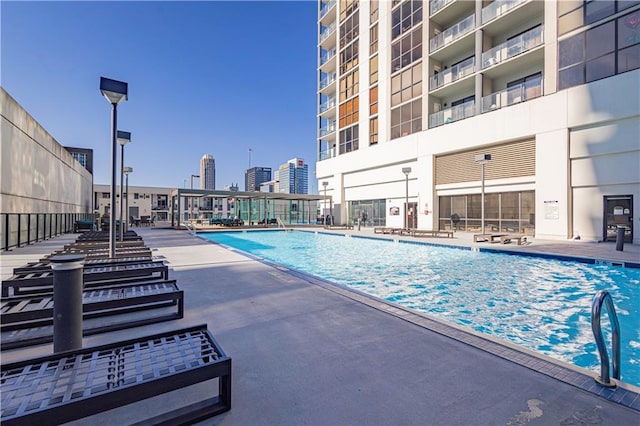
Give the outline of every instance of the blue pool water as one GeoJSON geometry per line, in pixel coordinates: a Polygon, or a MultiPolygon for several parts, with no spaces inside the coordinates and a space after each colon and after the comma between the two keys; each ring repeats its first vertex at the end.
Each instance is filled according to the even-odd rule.
{"type": "MultiPolygon", "coordinates": [[[[513,343],[599,373],[599,359],[591,328],[591,308],[593,297],[598,290],[608,290],[612,295],[621,328],[622,381],[640,386],[640,269],[521,256],[481,252],[422,244],[406,244],[389,241],[302,232],[253,231],[198,234],[204,238],[224,244],[297,270],[305,272],[439,318],[513,343]]],[[[602,323],[604,332],[610,329],[607,315],[603,314],[602,323]]],[[[612,340],[606,335],[608,347],[612,340]]]]}

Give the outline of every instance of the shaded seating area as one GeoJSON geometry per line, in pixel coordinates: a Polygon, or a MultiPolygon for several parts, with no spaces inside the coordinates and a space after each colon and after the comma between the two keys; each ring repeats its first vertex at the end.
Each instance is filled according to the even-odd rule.
{"type": "MultiPolygon", "coordinates": [[[[231,358],[227,356],[204,324],[199,326],[136,338],[2,365],[0,390],[2,394],[1,420],[3,425],[48,424],[61,424],[166,393],[179,390],[184,387],[203,382],[208,382],[206,400],[191,404],[166,407],[168,411],[144,422],[150,424],[189,424],[229,410],[231,406],[231,358]]],[[[180,403],[181,397],[171,398],[172,403],[180,403]]]]}

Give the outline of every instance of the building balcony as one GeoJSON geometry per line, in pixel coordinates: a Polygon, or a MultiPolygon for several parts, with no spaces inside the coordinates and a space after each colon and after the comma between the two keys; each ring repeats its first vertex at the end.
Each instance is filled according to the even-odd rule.
{"type": "Polygon", "coordinates": [[[331,122],[327,125],[319,129],[319,136],[321,137],[325,137],[331,134],[334,134],[336,130],[336,122],[334,121],[332,122],[331,122]]]}
{"type": "Polygon", "coordinates": [[[450,3],[451,3],[455,0],[433,0],[431,1],[430,2],[430,15],[434,15],[435,14],[443,8],[450,3]]]}
{"type": "Polygon", "coordinates": [[[335,108],[336,104],[336,97],[333,97],[329,98],[320,104],[319,109],[319,113],[321,114],[334,108],[335,108]]]}
{"type": "Polygon", "coordinates": [[[321,25],[321,30],[319,36],[319,44],[321,45],[326,44],[330,44],[335,47],[336,37],[336,23],[335,21],[327,27],[321,25]]]}
{"type": "Polygon", "coordinates": [[[336,54],[336,50],[334,47],[333,49],[327,50],[321,50],[320,59],[320,66],[322,66],[326,64],[330,61],[335,58],[336,54]]]}
{"type": "Polygon", "coordinates": [[[449,28],[448,28],[430,40],[430,52],[432,52],[455,41],[475,28],[475,14],[473,14],[449,28]]]}
{"type": "Polygon", "coordinates": [[[504,14],[518,5],[525,2],[530,0],[497,0],[482,9],[482,25],[504,14]]]}
{"type": "Polygon", "coordinates": [[[322,90],[326,88],[332,84],[336,81],[336,73],[332,73],[328,74],[325,74],[321,77],[319,85],[319,90],[322,90]]]}
{"type": "Polygon", "coordinates": [[[329,2],[323,3],[320,9],[319,15],[319,19],[321,20],[326,17],[331,11],[333,15],[335,15],[335,11],[334,7],[337,3],[337,0],[330,0],[329,2]]]}
{"type": "Polygon", "coordinates": [[[508,106],[537,98],[543,95],[543,81],[541,77],[513,86],[501,91],[493,93],[482,98],[482,111],[483,113],[495,110],[508,106]]]}
{"type": "Polygon", "coordinates": [[[543,44],[544,27],[541,25],[521,35],[505,42],[487,51],[482,54],[482,69],[486,69],[506,60],[521,54],[543,44]]]}
{"type": "Polygon", "coordinates": [[[468,101],[468,102],[434,113],[429,116],[429,128],[436,127],[471,117],[475,115],[475,101],[468,101]]]}
{"type": "Polygon", "coordinates": [[[326,160],[332,158],[336,156],[336,149],[337,148],[333,147],[326,150],[320,151],[319,154],[319,161],[326,160]]]}
{"type": "Polygon", "coordinates": [[[447,84],[449,84],[474,73],[475,69],[475,58],[472,57],[463,62],[456,65],[451,68],[437,74],[430,78],[430,90],[432,91],[447,84]]]}

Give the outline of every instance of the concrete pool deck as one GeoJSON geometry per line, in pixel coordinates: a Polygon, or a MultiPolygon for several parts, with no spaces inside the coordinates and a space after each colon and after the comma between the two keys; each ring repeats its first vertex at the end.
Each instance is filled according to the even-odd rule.
{"type": "MultiPolygon", "coordinates": [[[[92,336],[84,339],[84,347],[204,323],[233,360],[233,403],[231,411],[200,423],[207,425],[519,425],[640,425],[640,398],[633,388],[612,391],[596,385],[590,374],[479,336],[380,301],[282,268],[277,268],[180,231],[158,228],[135,228],[156,256],[167,261],[171,276],[185,292],[185,315],[183,319],[92,336]]],[[[542,241],[534,239],[529,245],[499,247],[628,262],[640,262],[639,247],[626,244],[623,252],[616,252],[615,244],[603,243],[542,241]]],[[[160,411],[168,400],[162,397],[96,415],[73,424],[126,424],[160,411]]],[[[1,254],[2,278],[10,277],[12,268],[45,255],[78,237],[73,233],[1,254]]],[[[2,352],[2,363],[51,353],[51,344],[2,352]]],[[[417,241],[492,247],[497,244],[473,243],[471,234],[457,234],[453,239],[399,237],[417,241]]],[[[198,388],[183,390],[178,398],[194,400],[203,398],[198,388]]],[[[373,236],[372,228],[356,231],[329,231],[373,236]]]]}

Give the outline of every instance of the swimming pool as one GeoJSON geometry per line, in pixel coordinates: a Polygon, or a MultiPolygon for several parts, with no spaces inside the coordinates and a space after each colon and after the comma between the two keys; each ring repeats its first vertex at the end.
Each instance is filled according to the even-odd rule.
{"type": "MultiPolygon", "coordinates": [[[[591,328],[591,308],[593,297],[598,290],[608,290],[612,295],[621,326],[621,369],[623,381],[640,387],[640,269],[533,257],[481,252],[424,244],[407,244],[372,238],[348,238],[343,236],[309,232],[250,231],[203,233],[199,236],[252,254],[283,265],[433,316],[510,342],[595,372],[599,372],[599,359],[591,328]]],[[[603,330],[609,330],[607,314],[603,318],[603,330]]],[[[608,347],[611,338],[606,336],[608,347]]]]}

